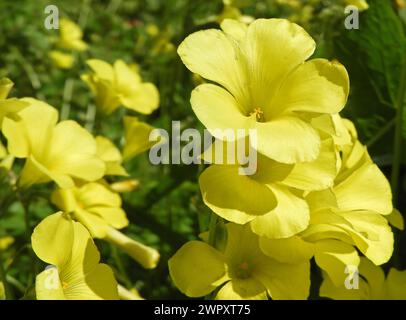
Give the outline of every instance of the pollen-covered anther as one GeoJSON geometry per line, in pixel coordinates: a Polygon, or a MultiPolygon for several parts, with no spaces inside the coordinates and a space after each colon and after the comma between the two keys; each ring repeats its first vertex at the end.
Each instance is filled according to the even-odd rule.
{"type": "Polygon", "coordinates": [[[259,122],[264,120],[264,113],[261,108],[258,107],[253,109],[255,110],[251,112],[250,115],[250,116],[255,115],[256,120],[259,122]]]}

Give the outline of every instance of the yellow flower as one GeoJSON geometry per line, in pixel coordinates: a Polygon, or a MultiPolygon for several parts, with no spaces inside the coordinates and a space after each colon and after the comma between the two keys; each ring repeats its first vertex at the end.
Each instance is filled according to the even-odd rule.
{"type": "Polygon", "coordinates": [[[14,157],[8,154],[8,153],[6,149],[0,141],[0,169],[5,169],[6,171],[10,170],[14,162],[14,157]]]}
{"type": "Polygon", "coordinates": [[[178,48],[178,52],[184,64],[193,72],[217,84],[202,84],[192,92],[191,105],[199,120],[218,138],[225,139],[213,129],[255,129],[258,137],[257,146],[258,151],[266,156],[283,163],[293,163],[311,161],[318,157],[321,143],[319,134],[311,125],[309,119],[321,114],[331,114],[339,112],[344,106],[348,97],[349,81],[347,72],[341,64],[321,59],[306,61],[315,51],[315,42],[301,27],[283,19],[258,19],[248,26],[233,20],[225,20],[221,25],[222,30],[206,30],[197,32],[186,38],[178,48]]]}
{"type": "Polygon", "coordinates": [[[347,265],[359,266],[360,260],[357,249],[376,265],[383,264],[389,260],[393,251],[393,234],[387,220],[391,220],[399,227],[403,227],[403,219],[393,210],[390,186],[386,178],[370,158],[365,147],[355,140],[356,134],[349,123],[345,122],[350,128],[347,133],[353,137],[353,145],[342,147],[341,169],[334,182],[334,186],[326,190],[311,192],[305,197],[310,209],[310,223],[307,229],[299,234],[290,238],[273,240],[262,237],[260,241],[260,245],[265,254],[281,262],[296,263],[306,261],[314,255],[317,265],[326,272],[333,283],[337,286],[341,285],[348,275],[344,272],[347,265]],[[385,216],[391,216],[385,220],[385,216]]]}
{"type": "MultiPolygon", "coordinates": [[[[311,191],[316,190],[323,190],[333,185],[337,172],[335,147],[331,138],[326,138],[322,143],[321,151],[318,158],[314,161],[309,163],[301,163],[294,165],[280,163],[258,154],[257,163],[257,171],[253,176],[241,175],[239,171],[242,168],[238,165],[212,165],[202,173],[199,179],[199,183],[204,203],[219,216],[232,222],[240,224],[250,223],[252,229],[256,234],[270,238],[284,238],[292,236],[306,229],[310,220],[309,206],[304,199],[301,190],[311,191]]],[[[209,161],[210,157],[204,156],[205,161],[209,161]]]]}
{"type": "Polygon", "coordinates": [[[105,175],[129,176],[122,164],[122,155],[118,149],[110,140],[105,137],[101,136],[96,136],[97,150],[97,155],[100,159],[104,161],[106,165],[106,170],[105,175]]]}
{"type": "Polygon", "coordinates": [[[344,283],[336,287],[326,274],[324,280],[320,288],[320,296],[340,300],[406,300],[406,294],[405,290],[406,284],[406,270],[402,271],[391,268],[386,278],[382,269],[376,266],[367,259],[362,257],[359,268],[359,274],[363,277],[359,277],[357,289],[346,289],[344,283]]]}
{"type": "Polygon", "coordinates": [[[359,10],[363,11],[368,9],[369,7],[369,6],[366,0],[345,0],[345,1],[347,5],[351,5],[357,7],[359,10]]]}
{"type": "Polygon", "coordinates": [[[60,187],[69,188],[74,187],[74,179],[79,179],[87,181],[94,181],[100,179],[105,173],[105,163],[96,156],[96,143],[94,138],[76,122],[68,120],[57,123],[58,119],[58,111],[46,103],[33,99],[25,99],[31,104],[18,113],[18,119],[4,118],[2,130],[7,140],[9,153],[16,158],[26,158],[26,162],[19,179],[19,184],[25,187],[37,183],[44,183],[54,180],[60,187]]]}
{"type": "Polygon", "coordinates": [[[123,156],[124,160],[128,160],[145,151],[152,147],[162,139],[159,136],[156,141],[150,141],[149,137],[151,133],[155,128],[151,126],[146,123],[139,121],[137,117],[124,116],[125,139],[125,143],[123,152],[123,156]]]}
{"type": "Polygon", "coordinates": [[[59,68],[64,69],[71,69],[74,63],[74,58],[72,54],[67,54],[60,51],[53,50],[48,54],[53,63],[59,68]]]}
{"type": "Polygon", "coordinates": [[[84,226],[77,222],[72,221],[61,213],[55,213],[42,221],[35,229],[32,235],[32,247],[36,255],[42,260],[51,265],[42,272],[36,277],[36,294],[38,300],[73,300],[118,299],[118,294],[117,283],[110,267],[105,264],[99,264],[100,257],[99,253],[88,232],[84,226]]]}
{"type": "Polygon", "coordinates": [[[10,236],[6,236],[4,237],[0,237],[0,252],[3,251],[7,250],[14,242],[14,238],[10,236]]]}
{"type": "Polygon", "coordinates": [[[138,188],[140,184],[139,180],[133,179],[129,179],[125,180],[112,183],[110,186],[111,190],[112,190],[115,192],[122,193],[127,192],[131,192],[138,188]]]}
{"type": "Polygon", "coordinates": [[[185,244],[169,261],[169,269],[172,279],[177,287],[185,294],[190,297],[201,297],[213,292],[216,288],[221,287],[217,294],[216,299],[224,300],[245,299],[267,299],[267,295],[274,299],[306,299],[309,293],[310,281],[310,266],[309,262],[297,264],[286,264],[280,263],[264,255],[261,251],[258,244],[258,237],[250,231],[249,227],[232,224],[226,224],[228,236],[227,244],[223,252],[216,249],[201,241],[191,241],[185,244]]]}
{"type": "Polygon", "coordinates": [[[79,26],[72,21],[65,18],[60,20],[59,25],[60,35],[57,44],[58,47],[65,49],[80,51],[85,51],[88,49],[88,45],[82,40],[83,33],[79,26]]]}
{"type": "Polygon", "coordinates": [[[11,117],[23,109],[29,105],[24,99],[8,98],[7,97],[12,88],[14,84],[10,79],[6,78],[2,78],[0,81],[0,130],[2,125],[3,119],[8,116],[11,117]]]}
{"type": "Polygon", "coordinates": [[[146,268],[155,268],[159,259],[159,253],[154,249],[146,246],[128,237],[115,229],[124,229],[128,224],[128,220],[125,213],[121,207],[122,202],[119,195],[111,191],[104,185],[97,183],[88,183],[78,188],[68,189],[58,189],[52,195],[51,200],[57,207],[67,213],[71,213],[74,218],[82,223],[90,232],[93,237],[103,239],[110,242],[119,247],[146,268]]]}
{"type": "Polygon", "coordinates": [[[157,89],[153,83],[143,82],[138,72],[129,67],[126,63],[121,60],[117,60],[113,66],[101,60],[93,59],[87,61],[88,66],[92,69],[93,73],[82,75],[82,80],[86,82],[96,97],[96,106],[105,114],[109,114],[115,111],[120,105],[143,114],[150,114],[159,107],[159,94],[157,89]]]}
{"type": "Polygon", "coordinates": [[[231,19],[247,24],[249,24],[254,21],[254,18],[250,16],[244,15],[241,12],[239,8],[232,5],[229,5],[225,4],[222,12],[218,15],[217,20],[217,21],[220,25],[225,19],[231,19]]]}

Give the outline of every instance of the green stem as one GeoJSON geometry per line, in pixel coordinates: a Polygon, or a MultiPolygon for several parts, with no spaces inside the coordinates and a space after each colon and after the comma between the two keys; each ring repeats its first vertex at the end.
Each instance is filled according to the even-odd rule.
{"type": "Polygon", "coordinates": [[[382,129],[380,129],[378,133],[366,143],[367,147],[370,147],[380,140],[395,124],[396,122],[396,118],[394,118],[388,122],[382,129]]]}
{"type": "Polygon", "coordinates": [[[215,246],[216,234],[217,228],[218,216],[214,213],[212,213],[210,218],[209,233],[208,244],[213,247],[215,246]]]}
{"type": "Polygon", "coordinates": [[[120,277],[125,284],[126,287],[128,288],[132,288],[132,283],[124,267],[121,259],[120,254],[116,246],[112,245],[111,246],[112,254],[116,265],[121,277],[120,277]]]}
{"type": "Polygon", "coordinates": [[[0,279],[3,284],[5,292],[5,296],[6,300],[12,299],[12,295],[9,284],[7,278],[3,263],[1,251],[0,254],[0,279]]]}
{"type": "Polygon", "coordinates": [[[65,120],[69,118],[69,116],[71,105],[71,101],[73,93],[74,85],[74,79],[70,78],[68,78],[65,82],[63,94],[63,102],[61,110],[61,117],[60,115],[61,120],[65,120]]]}
{"type": "Polygon", "coordinates": [[[394,154],[392,168],[391,180],[391,184],[393,195],[393,201],[395,205],[398,201],[399,184],[400,168],[401,164],[402,148],[402,132],[403,116],[404,104],[406,92],[406,57],[405,55],[402,68],[398,97],[396,108],[397,108],[396,121],[396,125],[394,141],[394,154]]]}

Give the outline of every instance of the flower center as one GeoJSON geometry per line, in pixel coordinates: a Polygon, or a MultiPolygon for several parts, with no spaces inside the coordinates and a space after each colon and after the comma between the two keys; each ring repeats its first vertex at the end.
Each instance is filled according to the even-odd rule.
{"type": "Polygon", "coordinates": [[[250,115],[250,116],[255,115],[256,121],[259,122],[263,122],[265,120],[264,117],[264,113],[260,107],[254,108],[254,111],[251,112],[250,115]]]}
{"type": "Polygon", "coordinates": [[[237,267],[235,271],[236,277],[240,279],[246,279],[250,277],[251,275],[251,271],[250,267],[248,263],[244,261],[245,262],[240,263],[237,267]]]}

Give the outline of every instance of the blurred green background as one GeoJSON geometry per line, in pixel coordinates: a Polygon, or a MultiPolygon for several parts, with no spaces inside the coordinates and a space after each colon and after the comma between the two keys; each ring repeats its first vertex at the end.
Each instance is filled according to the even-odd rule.
{"type": "MultiPolygon", "coordinates": [[[[279,1],[275,0],[249,1],[193,0],[73,0],[68,1],[24,0],[0,0],[0,77],[8,77],[16,83],[11,96],[21,97],[30,96],[39,98],[61,110],[63,117],[74,119],[84,125],[88,125],[88,106],[92,99],[90,92],[79,76],[87,70],[84,61],[89,58],[103,59],[111,63],[120,58],[129,63],[137,63],[145,80],[156,84],[160,92],[161,101],[160,108],[150,116],[141,118],[153,126],[170,130],[171,120],[180,120],[183,127],[202,128],[192,111],[189,104],[190,92],[199,80],[184,67],[176,53],[177,46],[189,34],[200,29],[218,28],[218,23],[225,17],[245,19],[249,16],[257,18],[284,17],[299,23],[311,33],[318,45],[315,56],[338,60],[347,67],[351,80],[351,96],[343,114],[356,123],[362,143],[367,144],[374,160],[390,179],[393,163],[396,105],[403,62],[406,55],[406,43],[403,23],[404,11],[398,6],[403,1],[369,0],[370,8],[360,14],[360,30],[348,30],[344,28],[344,1],[330,0],[279,1]],[[58,37],[58,30],[44,29],[45,7],[50,4],[58,6],[61,17],[67,17],[81,26],[91,50],[76,54],[75,66],[67,71],[56,67],[48,55],[54,48],[54,39],[58,37]]],[[[143,154],[125,165],[132,177],[140,181],[139,189],[124,195],[124,207],[131,223],[126,234],[158,249],[162,257],[157,270],[145,271],[124,254],[114,258],[108,245],[97,240],[103,259],[118,271],[117,261],[121,261],[127,275],[117,271],[118,278],[122,283],[137,287],[144,298],[184,298],[169,280],[166,260],[184,243],[196,237],[207,222],[208,213],[201,201],[197,180],[201,167],[180,165],[154,166],[149,163],[147,154],[143,154]]],[[[13,262],[10,274],[23,284],[28,271],[28,258],[24,253],[24,225],[22,209],[18,203],[8,203],[0,185],[0,235],[11,235],[17,239],[10,252],[13,262]]],[[[113,139],[119,146],[123,130],[121,120],[124,114],[132,114],[129,110],[121,109],[103,120],[94,130],[113,139]]],[[[406,152],[404,147],[401,151],[402,159],[396,203],[401,212],[406,213],[406,152]]],[[[45,216],[57,210],[39,195],[32,206],[33,227],[45,216]]],[[[399,233],[394,256],[388,265],[406,269],[406,238],[399,233]]],[[[311,297],[315,297],[321,277],[316,271],[313,276],[311,297]]],[[[404,112],[403,138],[406,138],[406,112],[404,112]]],[[[50,190],[43,186],[42,196],[50,190]]]]}

